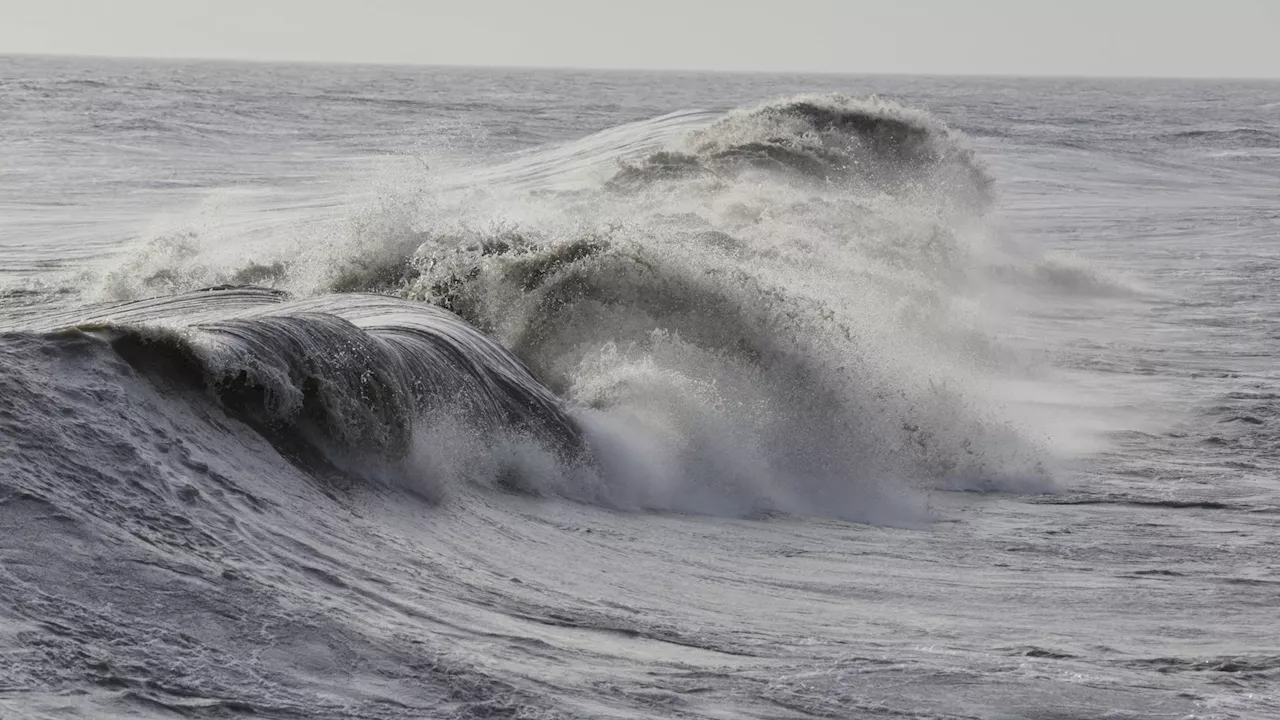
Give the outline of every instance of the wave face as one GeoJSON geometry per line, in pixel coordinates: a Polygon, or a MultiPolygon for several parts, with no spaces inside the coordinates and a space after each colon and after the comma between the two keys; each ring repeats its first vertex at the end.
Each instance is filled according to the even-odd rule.
{"type": "MultiPolygon", "coordinates": [[[[453,314],[433,306],[384,296],[357,294],[290,300],[280,291],[254,288],[216,288],[187,294],[99,309],[97,315],[54,334],[88,335],[106,343],[138,371],[164,384],[200,388],[225,410],[262,432],[296,461],[311,467],[334,466],[359,474],[380,475],[412,456],[423,422],[447,414],[450,421],[482,435],[498,430],[509,436],[523,436],[568,460],[580,449],[579,430],[557,397],[537,382],[517,358],[453,314]]],[[[433,494],[441,489],[419,476],[409,487],[433,494]]],[[[45,319],[49,327],[58,327],[67,317],[45,319]]]]}
{"type": "MultiPolygon", "coordinates": [[[[199,327],[194,345],[217,357],[237,356],[214,384],[239,392],[246,380],[256,388],[250,416],[262,424],[281,412],[298,413],[343,443],[408,448],[404,416],[422,410],[413,377],[443,386],[445,359],[418,360],[400,331],[378,327],[374,343],[348,325],[366,300],[352,292],[375,292],[446,309],[511,349],[563,401],[569,420],[556,414],[550,393],[521,389],[514,402],[536,398],[541,425],[578,428],[587,447],[585,463],[535,463],[539,487],[610,506],[734,514],[774,511],[829,515],[874,522],[911,522],[923,516],[921,491],[939,487],[1041,491],[1052,487],[1054,457],[1033,425],[1007,412],[997,386],[1019,364],[985,329],[992,294],[1032,292],[1048,261],[1008,244],[988,224],[994,181],[963,137],[926,113],[887,102],[832,95],[790,98],[722,115],[684,113],[613,129],[568,146],[518,155],[502,164],[447,173],[407,190],[386,191],[302,245],[262,246],[225,264],[188,234],[178,259],[167,236],[103,285],[116,297],[149,290],[157,277],[172,290],[210,282],[269,282],[298,296],[343,295],[319,302],[336,317],[239,318],[199,327]],[[351,363],[390,369],[368,378],[346,366],[321,368],[319,375],[342,378],[331,391],[299,386],[326,345],[342,347],[351,363]],[[271,369],[262,377],[244,373],[246,358],[271,369]]],[[[456,395],[480,394],[499,415],[520,415],[484,378],[456,395]]]]}

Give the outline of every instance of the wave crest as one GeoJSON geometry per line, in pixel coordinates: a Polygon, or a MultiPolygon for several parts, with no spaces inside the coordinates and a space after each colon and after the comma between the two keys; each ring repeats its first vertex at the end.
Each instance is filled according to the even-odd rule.
{"type": "Polygon", "coordinates": [[[730,176],[748,170],[784,173],[811,181],[859,183],[886,192],[924,191],[949,195],[983,208],[991,204],[994,181],[964,138],[928,114],[892,102],[875,99],[859,100],[836,94],[799,96],[731,113],[706,128],[693,132],[675,147],[650,154],[638,162],[626,163],[610,182],[613,187],[631,189],[664,180],[730,176]]]}

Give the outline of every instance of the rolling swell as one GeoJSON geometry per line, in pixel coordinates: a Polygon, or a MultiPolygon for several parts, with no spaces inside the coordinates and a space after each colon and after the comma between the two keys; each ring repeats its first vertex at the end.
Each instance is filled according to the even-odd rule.
{"type": "Polygon", "coordinates": [[[578,446],[578,430],[555,396],[540,385],[517,359],[452,314],[432,306],[387,297],[358,294],[290,300],[277,291],[227,287],[119,306],[66,332],[90,334],[105,340],[138,371],[162,382],[173,382],[205,389],[221,406],[277,443],[294,460],[309,464],[320,458],[341,465],[350,460],[398,460],[412,452],[416,428],[423,418],[447,411],[451,421],[482,432],[496,428],[532,435],[541,443],[571,454],[578,446]]]}

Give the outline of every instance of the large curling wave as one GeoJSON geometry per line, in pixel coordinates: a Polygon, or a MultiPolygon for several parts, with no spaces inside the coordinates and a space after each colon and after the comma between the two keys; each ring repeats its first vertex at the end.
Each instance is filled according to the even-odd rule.
{"type": "Polygon", "coordinates": [[[251,245],[232,262],[221,262],[188,235],[176,256],[171,242],[144,245],[142,261],[109,273],[101,287],[119,299],[222,282],[266,282],[300,298],[283,317],[257,314],[201,325],[186,347],[199,347],[206,377],[212,356],[241,355],[214,384],[252,399],[250,417],[267,424],[282,407],[347,444],[396,448],[458,442],[458,433],[441,431],[440,407],[513,430],[557,449],[523,470],[541,478],[524,485],[621,507],[736,514],[766,511],[813,513],[875,521],[919,517],[923,492],[933,488],[1040,490],[1052,487],[1053,456],[1040,429],[1007,412],[998,385],[1022,367],[992,332],[991,295],[1035,291],[1006,278],[1033,276],[1041,258],[1012,247],[990,228],[996,183],[963,136],[926,113],[881,100],[805,95],[725,114],[689,113],[616,128],[571,146],[537,151],[386,192],[302,240],[251,245]],[[397,312],[420,312],[430,330],[376,325],[365,309],[372,303],[396,303],[397,312]],[[333,417],[362,418],[356,430],[334,428],[333,417]],[[308,303],[323,303],[325,317],[311,316],[308,303]],[[305,385],[311,375],[338,379],[305,385]],[[272,369],[259,378],[247,365],[272,369]]]}

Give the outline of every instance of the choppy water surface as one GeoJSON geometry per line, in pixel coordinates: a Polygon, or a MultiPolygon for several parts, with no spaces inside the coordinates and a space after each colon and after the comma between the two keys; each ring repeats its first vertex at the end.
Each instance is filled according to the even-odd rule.
{"type": "Polygon", "coordinates": [[[1280,391],[1277,387],[1280,84],[1266,83],[723,75],[255,65],[0,57],[0,715],[22,717],[595,718],[599,717],[1266,718],[1279,712],[1280,391]]]}

